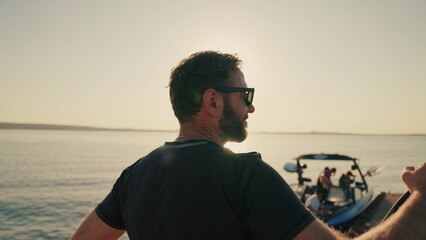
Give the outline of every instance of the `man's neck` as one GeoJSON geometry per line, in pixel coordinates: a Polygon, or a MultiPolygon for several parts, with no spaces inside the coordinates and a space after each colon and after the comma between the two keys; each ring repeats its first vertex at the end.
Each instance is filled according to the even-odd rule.
{"type": "Polygon", "coordinates": [[[219,145],[223,146],[224,144],[220,136],[219,129],[213,128],[215,127],[211,125],[209,126],[205,126],[197,124],[193,122],[190,122],[186,123],[180,123],[180,129],[179,134],[175,141],[176,142],[181,142],[191,140],[208,140],[216,143],[219,145]]]}

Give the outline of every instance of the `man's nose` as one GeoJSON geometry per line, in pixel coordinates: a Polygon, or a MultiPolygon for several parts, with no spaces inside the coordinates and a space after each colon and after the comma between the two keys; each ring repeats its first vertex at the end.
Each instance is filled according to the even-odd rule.
{"type": "Polygon", "coordinates": [[[254,105],[251,104],[248,108],[248,113],[252,113],[256,110],[255,109],[254,105]]]}

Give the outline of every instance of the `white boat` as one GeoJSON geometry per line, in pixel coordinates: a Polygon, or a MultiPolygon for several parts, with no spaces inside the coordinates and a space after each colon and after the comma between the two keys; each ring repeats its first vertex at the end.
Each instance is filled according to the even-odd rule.
{"type": "Polygon", "coordinates": [[[351,166],[352,171],[358,171],[357,177],[359,175],[362,181],[356,182],[349,187],[331,186],[329,190],[326,193],[322,202],[324,208],[332,212],[332,214],[321,216],[324,221],[330,225],[342,230],[350,226],[355,218],[367,208],[373,199],[373,191],[367,183],[364,176],[372,176],[379,172],[382,169],[373,168],[369,169],[365,174],[363,174],[357,162],[357,159],[348,156],[337,154],[319,154],[311,154],[301,155],[295,158],[296,163],[293,162],[284,164],[284,169],[289,172],[298,174],[298,184],[294,185],[294,190],[300,200],[304,203],[309,196],[314,193],[317,187],[317,180],[312,184],[311,179],[303,176],[304,171],[303,170],[307,168],[306,161],[324,161],[325,165],[328,161],[348,161],[351,166]]]}

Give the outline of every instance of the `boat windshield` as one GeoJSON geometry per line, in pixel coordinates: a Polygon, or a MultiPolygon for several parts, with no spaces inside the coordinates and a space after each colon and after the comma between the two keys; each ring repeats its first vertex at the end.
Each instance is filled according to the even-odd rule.
{"type": "Polygon", "coordinates": [[[327,201],[334,202],[346,202],[351,200],[351,193],[350,195],[351,190],[350,188],[346,188],[334,186],[331,186],[328,192],[327,199],[327,201]]]}

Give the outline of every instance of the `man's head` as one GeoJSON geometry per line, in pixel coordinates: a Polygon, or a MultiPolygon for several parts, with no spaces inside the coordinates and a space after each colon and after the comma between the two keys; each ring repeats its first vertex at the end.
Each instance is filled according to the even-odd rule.
{"type": "MultiPolygon", "coordinates": [[[[246,130],[248,113],[254,112],[254,108],[252,104],[254,89],[248,89],[243,74],[239,69],[242,62],[236,56],[209,51],[196,53],[185,59],[173,70],[170,80],[170,96],[174,112],[180,123],[192,122],[197,116],[198,113],[210,112],[205,122],[214,118],[221,142],[234,141],[241,142],[246,138],[247,134],[246,130]]],[[[203,114],[200,116],[207,116],[203,114]]]]}
{"type": "Polygon", "coordinates": [[[238,57],[234,55],[211,51],[204,51],[195,53],[180,62],[172,71],[169,84],[170,90],[170,98],[175,115],[181,123],[192,120],[196,113],[198,113],[201,107],[203,93],[210,88],[224,87],[229,79],[232,71],[239,70],[242,62],[238,57]]]}
{"type": "Polygon", "coordinates": [[[330,171],[329,167],[325,167],[323,173],[324,171],[325,176],[326,175],[330,173],[330,171]]]}
{"type": "Polygon", "coordinates": [[[323,190],[319,189],[321,188],[317,188],[315,189],[315,193],[321,201],[322,199],[323,201],[324,194],[323,190]]]}

